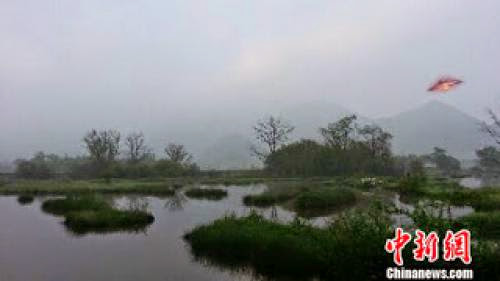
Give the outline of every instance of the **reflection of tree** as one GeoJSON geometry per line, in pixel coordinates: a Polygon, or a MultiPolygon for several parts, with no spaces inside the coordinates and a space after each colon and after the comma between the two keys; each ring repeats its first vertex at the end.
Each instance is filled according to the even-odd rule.
{"type": "Polygon", "coordinates": [[[148,198],[140,196],[133,195],[128,197],[128,208],[129,210],[142,211],[147,211],[147,210],[149,206],[149,202],[148,198]]]}
{"type": "Polygon", "coordinates": [[[181,210],[183,209],[183,205],[187,200],[187,199],[183,193],[178,191],[176,191],[173,196],[172,196],[166,200],[164,207],[169,209],[171,211],[176,211],[181,210]]]}

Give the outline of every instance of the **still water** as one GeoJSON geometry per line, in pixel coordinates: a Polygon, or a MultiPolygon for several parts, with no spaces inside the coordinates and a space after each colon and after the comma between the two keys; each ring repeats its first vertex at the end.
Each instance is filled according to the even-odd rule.
{"type": "MultiPolygon", "coordinates": [[[[126,206],[139,200],[141,204],[147,201],[147,207],[155,217],[155,222],[143,232],[137,233],[89,234],[83,236],[76,236],[66,230],[62,222],[62,218],[43,213],[40,208],[43,198],[37,198],[33,204],[21,206],[15,196],[0,196],[0,281],[7,281],[101,280],[105,281],[148,280],[255,280],[249,272],[232,272],[216,267],[207,266],[193,260],[188,243],[183,242],[182,235],[197,225],[208,223],[227,214],[234,213],[241,215],[248,214],[252,209],[242,205],[242,196],[249,194],[259,194],[267,188],[263,184],[242,187],[234,186],[225,188],[229,196],[219,201],[195,200],[184,197],[181,191],[175,196],[168,198],[123,196],[114,198],[118,206],[126,206]]],[[[282,221],[292,220],[296,215],[279,207],[273,210],[268,208],[258,210],[267,217],[274,217],[282,221]]],[[[317,225],[324,223],[327,218],[316,218],[310,222],[317,225]]]]}

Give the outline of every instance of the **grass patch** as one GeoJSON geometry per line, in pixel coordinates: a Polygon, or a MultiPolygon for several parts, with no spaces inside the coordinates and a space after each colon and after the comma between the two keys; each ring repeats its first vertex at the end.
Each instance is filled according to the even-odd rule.
{"type": "Polygon", "coordinates": [[[380,241],[384,241],[390,233],[382,217],[357,214],[355,220],[340,218],[334,227],[326,229],[314,228],[298,221],[288,224],[281,224],[267,220],[255,213],[241,219],[231,216],[217,220],[210,225],[200,226],[185,235],[185,239],[191,244],[192,251],[195,256],[202,259],[207,259],[218,264],[232,268],[244,265],[250,265],[257,273],[272,277],[292,277],[302,279],[317,277],[326,279],[339,278],[354,274],[356,277],[370,276],[368,272],[363,272],[367,264],[382,269],[375,273],[383,278],[384,270],[382,261],[387,259],[379,249],[380,241]],[[352,237],[351,232],[357,232],[356,237],[352,237]],[[361,268],[355,267],[364,264],[361,268]]]}
{"type": "MultiPolygon", "coordinates": [[[[254,213],[246,217],[228,216],[215,221],[210,224],[197,227],[183,237],[190,244],[192,253],[198,260],[237,270],[248,266],[258,274],[272,279],[287,278],[303,280],[314,278],[322,280],[384,280],[386,267],[393,266],[392,255],[385,253],[383,246],[386,239],[394,237],[394,231],[385,211],[371,208],[366,212],[352,211],[340,215],[326,228],[312,227],[297,220],[287,225],[268,220],[254,213]]],[[[440,259],[434,263],[414,261],[411,244],[402,251],[406,267],[428,269],[474,268],[475,280],[491,280],[491,276],[498,276],[500,270],[498,266],[500,259],[498,244],[479,241],[473,245],[473,265],[464,265],[460,261],[448,262],[440,259]]]]}
{"type": "Polygon", "coordinates": [[[243,203],[248,206],[268,207],[274,205],[288,201],[307,189],[303,187],[304,182],[296,182],[292,183],[268,183],[267,186],[268,186],[267,190],[259,194],[247,195],[243,197],[243,203]]]}
{"type": "Polygon", "coordinates": [[[216,200],[220,200],[228,195],[227,191],[222,189],[208,188],[193,188],[193,189],[186,190],[185,195],[190,198],[203,199],[216,200]]]}
{"type": "Polygon", "coordinates": [[[66,215],[64,223],[69,229],[78,234],[84,234],[89,232],[102,233],[116,231],[138,231],[144,229],[144,227],[154,222],[154,216],[146,212],[137,210],[125,210],[107,209],[98,211],[92,210],[88,210],[77,212],[71,212],[66,215]]]}
{"type": "Polygon", "coordinates": [[[17,200],[19,204],[24,205],[30,204],[34,201],[34,197],[30,195],[21,195],[19,196],[18,196],[17,200]]]}
{"type": "Polygon", "coordinates": [[[460,219],[459,222],[463,224],[466,228],[470,229],[473,235],[476,234],[478,237],[486,239],[500,239],[500,211],[496,211],[492,212],[476,212],[469,215],[460,219]]]}
{"type": "Polygon", "coordinates": [[[300,212],[314,211],[323,210],[327,211],[337,209],[344,206],[354,204],[356,201],[356,193],[351,189],[338,187],[336,188],[321,188],[315,189],[300,193],[295,200],[294,207],[300,212]]]}
{"type": "Polygon", "coordinates": [[[18,180],[12,183],[0,187],[0,194],[26,194],[24,193],[39,195],[58,195],[96,193],[117,194],[134,194],[171,196],[175,193],[173,185],[178,184],[168,180],[158,181],[137,180],[115,179],[110,182],[106,182],[103,180],[18,180]]]}
{"type": "Polygon", "coordinates": [[[70,196],[66,198],[54,199],[50,199],[43,202],[41,207],[44,212],[49,213],[55,215],[63,215],[67,214],[71,212],[88,211],[97,211],[111,209],[111,206],[101,197],[96,196],[92,195],[87,195],[83,196],[70,196]]]}
{"type": "Polygon", "coordinates": [[[127,230],[128,231],[137,231],[143,229],[154,221],[154,217],[150,214],[141,210],[121,210],[115,209],[105,200],[101,197],[93,195],[87,195],[83,196],[72,196],[61,199],[52,199],[45,201],[42,205],[42,210],[50,214],[65,216],[64,224],[73,232],[79,234],[83,234],[93,232],[97,233],[127,230]]]}

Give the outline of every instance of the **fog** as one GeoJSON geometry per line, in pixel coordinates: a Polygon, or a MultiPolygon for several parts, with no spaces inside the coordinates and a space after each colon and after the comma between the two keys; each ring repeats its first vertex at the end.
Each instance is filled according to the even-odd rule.
{"type": "Polygon", "coordinates": [[[143,130],[149,145],[159,151],[169,141],[183,142],[196,156],[221,137],[236,134],[251,134],[251,122],[268,114],[280,114],[305,103],[336,104],[370,118],[390,116],[433,100],[441,101],[483,120],[487,106],[500,108],[500,35],[500,3],[496,1],[304,1],[193,1],[134,1],[124,0],[46,1],[0,1],[0,160],[12,160],[18,157],[26,157],[38,150],[57,153],[80,154],[84,152],[81,140],[84,133],[92,128],[115,128],[125,133],[134,130],[143,130]],[[466,82],[455,91],[440,96],[425,92],[430,83],[443,74],[455,75],[466,82]]]}

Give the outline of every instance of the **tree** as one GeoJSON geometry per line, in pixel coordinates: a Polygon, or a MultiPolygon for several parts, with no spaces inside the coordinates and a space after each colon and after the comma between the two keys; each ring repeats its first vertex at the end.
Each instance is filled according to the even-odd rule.
{"type": "Polygon", "coordinates": [[[255,147],[251,147],[252,152],[261,159],[265,159],[268,155],[272,154],[281,146],[287,142],[289,138],[289,135],[295,128],[280,118],[278,117],[270,116],[263,120],[258,121],[256,125],[253,127],[256,139],[262,144],[267,147],[267,151],[264,152],[260,151],[255,147]]]}
{"type": "Polygon", "coordinates": [[[176,163],[181,164],[186,163],[191,161],[192,157],[185,149],[183,145],[179,144],[171,143],[170,142],[164,150],[167,155],[168,160],[172,161],[176,163]]]}
{"type": "Polygon", "coordinates": [[[134,132],[127,135],[127,136],[125,140],[125,144],[127,148],[128,157],[130,162],[133,163],[137,163],[143,160],[147,157],[148,151],[146,144],[145,146],[145,141],[144,136],[142,132],[134,132]]]}
{"type": "Polygon", "coordinates": [[[45,153],[41,152],[37,152],[30,160],[21,159],[15,160],[16,168],[16,175],[23,178],[40,179],[46,179],[51,177],[54,172],[47,163],[45,153]]]}
{"type": "Polygon", "coordinates": [[[371,152],[373,157],[389,157],[391,154],[391,143],[392,135],[376,125],[365,125],[363,128],[359,129],[359,133],[364,139],[365,144],[371,152]]]}
{"type": "Polygon", "coordinates": [[[327,127],[319,129],[320,133],[323,137],[325,142],[328,146],[334,147],[343,150],[345,150],[351,146],[354,141],[353,135],[356,130],[356,126],[355,121],[357,120],[357,116],[355,114],[341,118],[339,121],[333,123],[329,123],[327,127]]]}
{"type": "Polygon", "coordinates": [[[119,153],[120,135],[119,131],[113,130],[106,130],[98,131],[93,129],[85,135],[83,140],[92,159],[93,159],[99,163],[107,163],[112,162],[119,153]]]}
{"type": "Polygon", "coordinates": [[[445,149],[437,147],[434,147],[434,152],[429,155],[428,154],[428,159],[430,159],[444,175],[456,175],[461,169],[460,161],[457,159],[451,156],[447,155],[447,151],[445,149]]]}
{"type": "Polygon", "coordinates": [[[479,169],[482,175],[487,177],[495,175],[500,176],[500,150],[492,146],[489,146],[476,151],[476,154],[479,159],[479,169]]]}
{"type": "Polygon", "coordinates": [[[303,139],[302,140],[288,144],[282,146],[273,153],[268,156],[265,161],[265,169],[273,175],[288,176],[310,176],[327,175],[326,168],[329,168],[325,165],[322,165],[321,160],[321,156],[326,153],[326,148],[322,145],[313,140],[303,139]]]}
{"type": "Polygon", "coordinates": [[[482,125],[482,129],[489,134],[496,143],[496,144],[500,146],[500,119],[491,109],[487,111],[492,121],[492,123],[491,124],[483,123],[482,125]]]}

